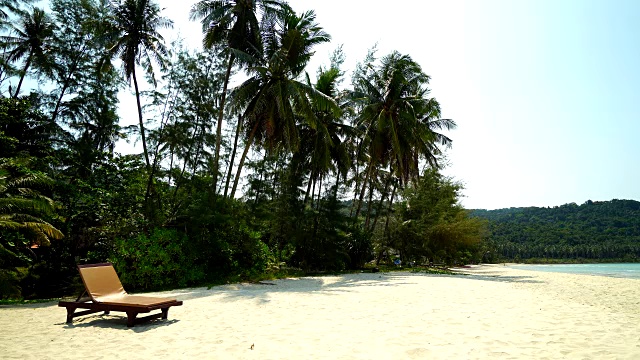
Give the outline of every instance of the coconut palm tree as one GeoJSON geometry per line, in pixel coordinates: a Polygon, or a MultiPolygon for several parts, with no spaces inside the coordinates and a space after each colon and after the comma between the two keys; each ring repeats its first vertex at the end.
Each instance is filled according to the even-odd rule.
{"type": "Polygon", "coordinates": [[[26,75],[31,66],[34,65],[45,71],[48,66],[48,44],[54,36],[55,25],[43,9],[33,8],[31,12],[19,11],[19,19],[13,24],[9,24],[10,35],[0,37],[0,46],[7,51],[4,61],[9,62],[18,62],[24,59],[24,63],[22,69],[19,73],[20,78],[15,91],[11,96],[17,98],[26,75]]]}
{"type": "Polygon", "coordinates": [[[429,91],[427,87],[430,78],[422,70],[420,66],[407,55],[403,55],[398,52],[393,52],[381,59],[380,65],[372,71],[360,74],[356,80],[356,87],[353,95],[355,100],[363,105],[356,124],[366,129],[363,144],[369,156],[365,178],[361,190],[356,218],[359,212],[366,186],[375,167],[388,167],[400,181],[401,186],[419,176],[419,160],[426,159],[432,166],[437,167],[437,156],[442,154],[436,143],[450,146],[452,140],[433,130],[438,129],[455,127],[455,123],[447,119],[440,119],[440,107],[436,100],[428,97],[429,91]]]}
{"type": "Polygon", "coordinates": [[[110,4],[112,11],[111,16],[104,25],[103,34],[107,42],[109,55],[113,57],[118,57],[122,64],[122,73],[129,83],[133,80],[136,96],[140,133],[147,169],[151,170],[146,138],[136,70],[137,66],[142,66],[155,87],[156,84],[152,63],[156,62],[159,66],[164,67],[168,53],[164,40],[158,31],[162,28],[171,28],[173,25],[172,21],[160,15],[161,9],[153,0],[123,0],[115,1],[111,0],[110,4]]]}
{"type": "Polygon", "coordinates": [[[262,51],[262,46],[260,32],[260,23],[258,18],[260,14],[265,15],[272,14],[288,7],[282,0],[201,0],[192,7],[190,14],[192,20],[198,20],[202,23],[203,39],[203,45],[205,49],[211,49],[215,46],[222,44],[226,45],[227,65],[219,107],[216,132],[215,165],[213,176],[213,188],[217,190],[217,185],[220,149],[222,134],[222,124],[229,80],[234,63],[238,58],[245,66],[249,57],[259,57],[262,51]],[[251,55],[245,58],[244,54],[251,55]]]}
{"type": "Polygon", "coordinates": [[[318,44],[330,41],[330,37],[315,21],[315,13],[311,10],[298,16],[290,9],[263,19],[263,38],[264,54],[261,59],[256,59],[257,65],[250,67],[249,71],[252,76],[232,92],[234,107],[242,112],[243,128],[247,129],[245,149],[240,159],[230,197],[234,196],[240,177],[243,164],[249,149],[255,141],[263,146],[269,151],[283,147],[294,151],[298,149],[299,140],[297,124],[300,119],[312,128],[316,128],[318,123],[315,110],[330,111],[338,116],[341,110],[332,99],[318,91],[311,85],[309,79],[305,82],[297,80],[313,54],[313,47],[318,44]]]}
{"type": "Polygon", "coordinates": [[[9,20],[9,12],[14,10],[14,1],[10,0],[1,0],[0,3],[0,30],[4,30],[9,23],[8,18],[9,20]]]}
{"type": "MultiPolygon", "coordinates": [[[[301,148],[295,155],[305,158],[305,167],[310,173],[305,196],[306,203],[311,189],[315,189],[316,182],[321,181],[331,172],[335,172],[338,184],[341,175],[346,175],[351,163],[350,155],[344,141],[354,134],[354,129],[350,126],[342,123],[342,117],[336,117],[331,111],[316,111],[316,127],[311,127],[303,123],[300,130],[301,148]]],[[[343,108],[347,105],[341,98],[341,94],[337,91],[337,85],[342,75],[337,64],[328,69],[320,69],[315,87],[316,90],[333,99],[343,108]]],[[[311,198],[313,203],[313,190],[311,198]]]]}
{"type": "Polygon", "coordinates": [[[29,4],[34,2],[37,0],[0,0],[0,30],[3,30],[5,26],[9,24],[9,13],[17,13],[21,11],[21,4],[29,4]]]}

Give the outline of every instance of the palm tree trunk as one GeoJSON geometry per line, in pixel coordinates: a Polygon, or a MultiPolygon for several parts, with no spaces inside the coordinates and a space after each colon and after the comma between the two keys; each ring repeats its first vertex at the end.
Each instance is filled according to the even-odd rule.
{"type": "Polygon", "coordinates": [[[26,75],[27,71],[30,66],[32,59],[33,54],[31,51],[25,63],[17,88],[13,97],[13,98],[17,98],[19,94],[23,81],[26,75]]]}
{"type": "Polygon", "coordinates": [[[387,196],[388,188],[392,179],[390,175],[385,185],[385,188],[383,193],[382,193],[380,201],[377,208],[375,217],[372,225],[370,231],[374,230],[378,220],[383,204],[385,197],[387,196]]]}
{"type": "Polygon", "coordinates": [[[385,234],[388,234],[388,231],[389,219],[392,211],[392,207],[395,195],[397,188],[397,184],[394,184],[391,195],[389,203],[388,211],[385,226],[385,234]]]}
{"type": "Polygon", "coordinates": [[[313,207],[314,201],[315,192],[316,184],[316,178],[314,177],[312,184],[313,184],[312,187],[310,197],[310,207],[313,207]]]}
{"type": "Polygon", "coordinates": [[[368,167],[365,178],[362,183],[362,186],[359,198],[356,212],[353,220],[357,219],[360,212],[363,200],[366,187],[368,182],[370,182],[371,173],[373,168],[371,161],[368,166],[368,167]]]}
{"type": "Polygon", "coordinates": [[[235,135],[233,148],[230,161],[226,180],[224,193],[224,197],[226,198],[228,193],[228,190],[232,173],[237,147],[238,140],[242,125],[242,123],[241,116],[238,116],[238,122],[235,135]]]}
{"type": "MultiPolygon", "coordinates": [[[[336,178],[335,189],[333,195],[333,201],[337,201],[338,192],[339,188],[340,180],[340,172],[339,169],[336,173],[336,178]]],[[[345,177],[346,179],[346,176],[345,177]]]]}
{"type": "Polygon", "coordinates": [[[354,194],[352,202],[349,216],[352,217],[355,209],[357,205],[356,205],[358,197],[358,194],[360,190],[360,184],[359,177],[356,170],[355,180],[356,184],[355,185],[354,194]]]}
{"type": "Polygon", "coordinates": [[[316,205],[316,209],[318,210],[320,209],[321,199],[321,193],[323,180],[323,176],[321,175],[320,177],[318,191],[317,201],[316,205]]]}
{"type": "Polygon", "coordinates": [[[394,185],[390,199],[388,212],[385,224],[385,230],[384,228],[383,239],[386,234],[387,237],[386,244],[384,239],[383,241],[383,245],[384,244],[378,255],[377,259],[376,260],[376,266],[378,266],[384,252],[388,246],[389,242],[390,243],[389,239],[390,237],[388,233],[389,220],[391,212],[394,197],[397,187],[396,183],[394,185]]]}
{"type": "Polygon", "coordinates": [[[230,53],[228,61],[228,64],[223,85],[223,90],[219,106],[220,106],[217,125],[216,136],[216,142],[215,157],[214,161],[215,167],[213,177],[213,189],[217,194],[217,187],[219,164],[220,148],[221,144],[222,130],[222,122],[224,114],[224,106],[225,106],[228,84],[235,56],[233,53],[230,53]]]}
{"type": "Polygon", "coordinates": [[[142,111],[140,99],[140,95],[136,76],[135,67],[134,65],[132,74],[136,95],[139,119],[139,123],[141,139],[143,147],[143,151],[148,172],[150,170],[151,166],[147,147],[145,131],[144,127],[142,111]]]}
{"type": "Polygon", "coordinates": [[[372,200],[374,191],[374,187],[371,185],[369,188],[369,193],[368,202],[367,213],[365,222],[364,227],[364,229],[367,229],[369,225],[370,221],[372,204],[372,200]]]}
{"type": "Polygon", "coordinates": [[[257,121],[250,134],[246,144],[242,155],[238,167],[231,192],[229,197],[233,199],[239,182],[239,181],[243,165],[256,133],[258,129],[259,124],[257,121]]]}
{"type": "MultiPolygon", "coordinates": [[[[357,150],[355,158],[355,171],[354,175],[355,179],[355,184],[354,195],[350,211],[350,218],[353,214],[354,208],[355,207],[357,194],[359,190],[359,184],[360,186],[359,177],[359,164],[360,146],[363,140],[359,140],[357,145],[356,146],[356,150],[357,150]]],[[[348,171],[345,175],[345,182],[347,181],[348,171]]]]}
{"type": "Polygon", "coordinates": [[[309,180],[307,186],[306,193],[305,191],[305,196],[303,204],[306,204],[309,198],[312,183],[314,175],[314,171],[313,168],[309,176],[309,180]]]}
{"type": "Polygon", "coordinates": [[[173,179],[172,173],[173,174],[174,155],[174,150],[173,145],[170,149],[170,161],[169,168],[168,181],[167,183],[170,187],[173,179]]]}

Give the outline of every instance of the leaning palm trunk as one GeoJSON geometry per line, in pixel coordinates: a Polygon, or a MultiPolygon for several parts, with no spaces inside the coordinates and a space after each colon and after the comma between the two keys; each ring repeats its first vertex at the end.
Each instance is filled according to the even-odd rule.
{"type": "Polygon", "coordinates": [[[307,189],[306,189],[304,201],[303,203],[305,204],[308,202],[312,184],[315,172],[316,171],[312,169],[312,170],[309,176],[309,180],[307,185],[307,189]]]}
{"type": "MultiPolygon", "coordinates": [[[[371,174],[373,167],[370,161],[365,177],[365,178],[362,183],[362,186],[354,219],[354,221],[357,219],[360,213],[365,192],[367,185],[368,181],[370,184],[370,180],[371,174]]],[[[371,184],[368,185],[371,186],[371,184]]]]}
{"type": "Polygon", "coordinates": [[[235,194],[239,181],[243,165],[256,133],[258,129],[259,124],[260,123],[256,122],[249,136],[239,163],[234,182],[229,198],[234,198],[235,194]]]}
{"type": "Polygon", "coordinates": [[[232,52],[229,56],[229,60],[225,76],[219,110],[217,126],[216,135],[216,142],[215,157],[214,161],[215,167],[213,175],[213,189],[217,194],[217,185],[219,169],[219,159],[221,143],[222,131],[222,124],[224,113],[224,108],[226,99],[228,84],[233,64],[235,57],[232,52]]]}
{"type": "Polygon", "coordinates": [[[370,232],[374,230],[379,218],[380,213],[382,209],[383,203],[386,196],[387,196],[388,188],[391,182],[391,175],[386,182],[384,191],[381,196],[376,212],[373,223],[370,229],[370,232]]]}
{"type": "Polygon", "coordinates": [[[364,227],[366,230],[369,226],[371,215],[372,205],[373,199],[374,187],[370,185],[369,190],[369,194],[367,206],[367,213],[365,222],[364,227]]]}
{"type": "Polygon", "coordinates": [[[224,197],[226,198],[227,197],[230,180],[232,175],[233,165],[234,164],[237,147],[238,140],[242,125],[242,119],[239,115],[238,119],[238,123],[236,128],[236,132],[234,140],[234,143],[231,156],[229,165],[225,184],[224,197]]]}
{"type": "MultiPolygon", "coordinates": [[[[360,184],[359,179],[359,160],[358,162],[359,154],[359,149],[356,154],[355,163],[355,185],[354,196],[351,207],[349,216],[351,217],[353,214],[354,209],[360,184]]],[[[361,142],[361,139],[356,147],[358,150],[361,142]]],[[[345,175],[345,181],[347,180],[346,178],[348,174],[348,171],[345,175]]]]}
{"type": "Polygon", "coordinates": [[[140,99],[140,95],[136,76],[135,67],[134,65],[133,69],[132,74],[136,95],[139,119],[139,123],[141,139],[143,147],[143,151],[148,172],[150,170],[151,166],[148,153],[146,138],[143,119],[142,110],[140,99]]]}
{"type": "Polygon", "coordinates": [[[321,195],[323,178],[321,175],[319,182],[317,200],[316,205],[316,209],[318,210],[320,209],[321,201],[321,195]]]}
{"type": "Polygon", "coordinates": [[[19,94],[23,81],[26,75],[27,71],[30,66],[32,59],[33,55],[34,54],[30,53],[26,61],[25,65],[21,74],[21,76],[14,95],[13,98],[17,98],[19,94]]]}
{"type": "Polygon", "coordinates": [[[332,195],[334,203],[336,201],[337,201],[338,194],[340,182],[340,171],[338,170],[336,174],[336,180],[335,187],[334,191],[332,195]]]}
{"type": "Polygon", "coordinates": [[[378,255],[376,259],[376,266],[378,266],[387,247],[390,242],[390,235],[388,231],[389,223],[392,207],[393,201],[397,187],[397,186],[394,182],[394,185],[390,199],[388,211],[383,234],[383,245],[379,251],[378,255]],[[385,242],[385,238],[384,240],[385,235],[387,238],[385,242]]]}
{"type": "Polygon", "coordinates": [[[314,201],[315,192],[317,180],[315,177],[313,179],[311,192],[310,197],[310,207],[313,207],[314,201]]]}

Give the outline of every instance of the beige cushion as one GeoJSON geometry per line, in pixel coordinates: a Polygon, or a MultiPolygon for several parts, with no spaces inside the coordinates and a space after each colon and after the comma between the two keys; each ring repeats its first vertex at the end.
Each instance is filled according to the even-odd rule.
{"type": "Polygon", "coordinates": [[[115,270],[111,264],[100,264],[95,266],[79,266],[79,270],[82,280],[89,295],[94,302],[109,304],[115,304],[135,306],[141,306],[141,307],[166,303],[175,302],[175,299],[130,295],[124,290],[120,280],[115,270]]]}

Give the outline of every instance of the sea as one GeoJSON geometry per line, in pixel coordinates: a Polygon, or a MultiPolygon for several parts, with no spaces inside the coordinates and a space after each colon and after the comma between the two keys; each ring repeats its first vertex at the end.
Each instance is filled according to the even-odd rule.
{"type": "Polygon", "coordinates": [[[621,278],[640,279],[640,263],[600,263],[598,264],[563,264],[541,265],[512,265],[512,267],[516,269],[536,271],[553,272],[576,274],[595,275],[621,278]]]}

